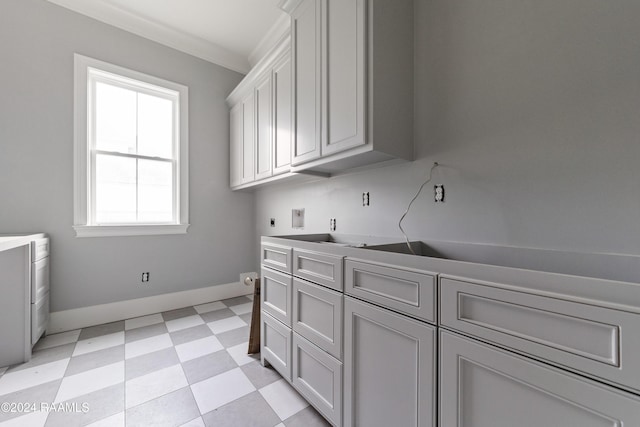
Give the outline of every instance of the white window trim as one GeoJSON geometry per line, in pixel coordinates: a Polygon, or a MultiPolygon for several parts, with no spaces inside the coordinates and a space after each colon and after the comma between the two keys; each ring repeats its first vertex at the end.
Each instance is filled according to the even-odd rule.
{"type": "Polygon", "coordinates": [[[75,53],[74,61],[74,226],[77,237],[141,236],[148,235],[185,234],[189,226],[188,177],[188,87],[81,55],[75,53]],[[91,201],[89,195],[89,188],[91,181],[89,164],[91,154],[88,148],[88,71],[89,67],[173,90],[179,93],[179,152],[177,158],[179,173],[177,177],[177,224],[138,224],[96,225],[91,224],[89,217],[91,201]]]}

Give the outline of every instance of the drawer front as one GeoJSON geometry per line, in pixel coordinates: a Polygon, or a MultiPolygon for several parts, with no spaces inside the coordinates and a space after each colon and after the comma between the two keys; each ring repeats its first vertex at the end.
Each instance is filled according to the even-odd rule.
{"type": "Polygon", "coordinates": [[[437,274],[356,260],[349,259],[345,260],[345,292],[349,294],[406,314],[434,323],[436,322],[436,275],[437,274]]]}
{"type": "Polygon", "coordinates": [[[291,315],[292,279],[290,275],[281,273],[265,268],[262,269],[261,290],[261,308],[272,316],[290,327],[292,319],[291,315]]]}
{"type": "Polygon", "coordinates": [[[439,412],[440,426],[507,427],[532,427],[555,426],[577,427],[596,426],[608,427],[637,426],[640,419],[640,398],[609,386],[546,365],[449,332],[440,332],[440,408],[439,412]]]}
{"type": "Polygon", "coordinates": [[[265,312],[263,310],[261,318],[261,356],[263,361],[268,361],[287,381],[291,382],[291,342],[292,334],[291,330],[265,312]]]}
{"type": "Polygon", "coordinates": [[[269,245],[263,244],[261,248],[261,261],[262,265],[281,271],[288,273],[292,272],[291,264],[292,256],[292,249],[288,247],[275,245],[269,245]]]}
{"type": "Polygon", "coordinates": [[[44,333],[48,326],[50,310],[50,303],[49,292],[41,298],[37,304],[32,304],[31,320],[32,346],[36,344],[39,339],[44,333]]]}
{"type": "Polygon", "coordinates": [[[340,426],[342,417],[342,363],[294,332],[293,337],[293,385],[307,400],[335,426],[340,426]]]}
{"type": "Polygon", "coordinates": [[[440,319],[442,325],[530,355],[573,370],[635,390],[640,392],[640,360],[637,356],[640,351],[640,315],[574,302],[501,288],[497,284],[471,282],[464,279],[442,277],[440,283],[441,314],[440,319]]]}
{"type": "Polygon", "coordinates": [[[342,269],[343,271],[343,257],[336,256],[314,252],[295,249],[293,251],[293,274],[298,277],[320,284],[339,291],[343,291],[342,269]]]}
{"type": "Polygon", "coordinates": [[[31,288],[31,302],[35,303],[41,300],[43,296],[49,292],[50,288],[50,274],[49,259],[48,257],[32,263],[31,280],[32,281],[31,288]]]}
{"type": "Polygon", "coordinates": [[[38,261],[49,256],[50,248],[50,242],[48,238],[43,238],[41,239],[37,239],[32,242],[32,262],[38,261]]]}
{"type": "Polygon", "coordinates": [[[336,358],[342,359],[342,331],[343,295],[335,291],[295,278],[293,282],[293,330],[336,358]]]}

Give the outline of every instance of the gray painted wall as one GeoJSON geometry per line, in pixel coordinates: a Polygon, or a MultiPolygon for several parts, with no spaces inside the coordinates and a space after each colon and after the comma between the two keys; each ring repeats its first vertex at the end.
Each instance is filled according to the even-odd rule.
{"type": "Polygon", "coordinates": [[[0,40],[2,95],[0,99],[0,233],[39,231],[48,232],[52,239],[52,311],[56,311],[238,281],[238,273],[252,268],[255,243],[254,204],[252,194],[232,193],[228,188],[228,112],[224,100],[242,77],[241,75],[93,20],[42,0],[5,0],[0,15],[0,40]],[[190,92],[190,227],[188,235],[76,239],[73,229],[73,56],[75,52],[187,85],[190,92]],[[143,287],[139,280],[142,271],[151,271],[150,287],[143,287]]]}
{"type": "Polygon", "coordinates": [[[337,232],[400,237],[397,222],[435,160],[443,165],[434,171],[434,183],[445,184],[446,203],[433,203],[433,187],[428,185],[403,224],[412,238],[497,244],[591,252],[640,254],[640,25],[640,2],[633,0],[602,1],[598,0],[416,0],[416,57],[415,162],[301,184],[284,184],[258,191],[256,199],[257,234],[277,235],[301,232],[291,228],[291,208],[306,208],[306,233],[329,232],[329,218],[337,218],[337,232]],[[361,207],[362,191],[371,193],[371,207],[361,207]],[[276,228],[269,228],[270,217],[276,218],[276,228]]]}

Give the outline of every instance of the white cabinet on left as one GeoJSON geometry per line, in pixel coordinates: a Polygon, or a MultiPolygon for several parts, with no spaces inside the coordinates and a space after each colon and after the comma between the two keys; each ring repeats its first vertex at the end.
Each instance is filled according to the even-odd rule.
{"type": "Polygon", "coordinates": [[[292,135],[292,90],[290,49],[290,36],[281,40],[268,55],[259,62],[228,97],[227,102],[230,109],[230,185],[233,190],[247,188],[269,181],[274,177],[287,173],[290,169],[290,156],[292,135]]]}

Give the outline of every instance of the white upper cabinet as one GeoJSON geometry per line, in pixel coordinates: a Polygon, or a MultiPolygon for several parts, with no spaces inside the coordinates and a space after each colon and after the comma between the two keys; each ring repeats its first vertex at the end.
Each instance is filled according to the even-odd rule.
{"type": "Polygon", "coordinates": [[[243,189],[268,181],[275,175],[284,174],[290,171],[292,131],[292,80],[290,38],[287,34],[274,48],[245,78],[227,98],[227,103],[230,109],[230,185],[232,189],[243,189]]]}
{"type": "Polygon", "coordinates": [[[413,0],[292,0],[284,6],[292,17],[295,105],[295,139],[292,152],[293,171],[311,171],[327,173],[342,172],[351,168],[394,159],[411,160],[413,155],[413,0]]]}

